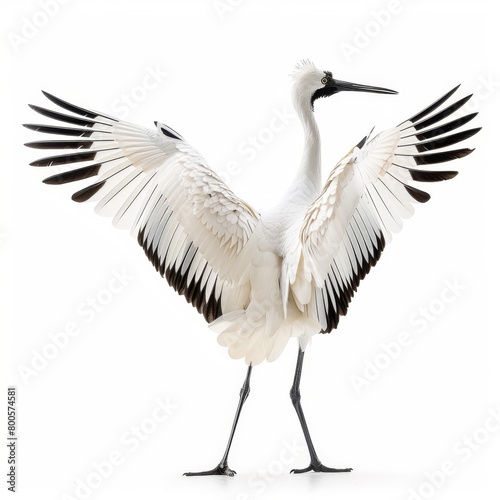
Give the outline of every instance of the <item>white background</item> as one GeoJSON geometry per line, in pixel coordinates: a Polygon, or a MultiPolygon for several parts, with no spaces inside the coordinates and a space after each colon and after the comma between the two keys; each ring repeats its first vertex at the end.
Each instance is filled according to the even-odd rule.
{"type": "Polygon", "coordinates": [[[88,498],[215,499],[277,498],[408,499],[413,488],[424,499],[499,498],[500,432],[482,431],[490,413],[499,412],[498,257],[498,183],[499,41],[497,4],[487,0],[307,1],[224,0],[174,1],[68,1],[45,16],[41,1],[22,0],[3,7],[1,48],[7,65],[2,77],[1,248],[5,383],[18,386],[19,437],[18,498],[83,498],[77,482],[94,478],[88,498]],[[297,349],[292,341],[278,361],[257,366],[230,457],[230,465],[240,473],[234,478],[185,478],[182,472],[214,467],[222,455],[246,366],[229,358],[199,315],[165,284],[127,233],[114,230],[108,221],[95,216],[90,205],[78,205],[68,200],[75,186],[53,187],[40,182],[55,170],[28,167],[29,162],[46,154],[25,148],[22,143],[43,138],[21,127],[21,123],[50,122],[28,108],[27,103],[51,106],[39,91],[46,90],[75,103],[148,126],[156,119],[171,125],[199,149],[217,171],[236,170],[227,180],[236,193],[260,210],[272,205],[294,174],[300,156],[302,140],[299,122],[293,117],[255,155],[248,152],[248,137],[262,135],[278,112],[290,113],[290,73],[297,61],[306,56],[341,79],[397,89],[400,95],[343,94],[318,102],[316,114],[322,133],[325,173],[375,124],[378,130],[398,124],[461,82],[457,96],[478,93],[468,110],[481,112],[472,124],[484,129],[466,144],[478,150],[452,166],[462,172],[455,180],[428,188],[433,197],[389,244],[379,264],[363,282],[336,334],[316,337],[305,358],[302,391],[304,408],[318,452],[325,465],[355,468],[351,474],[291,476],[288,470],[309,464],[302,434],[288,396],[297,349]],[[382,345],[392,342],[405,331],[414,341],[358,392],[352,377],[363,377],[368,362],[384,362],[382,345]],[[20,373],[71,322],[76,322],[81,331],[34,375],[22,377],[20,373]],[[90,297],[103,296],[114,271],[134,277],[91,322],[81,312],[90,297]],[[119,452],[124,460],[98,485],[93,464],[119,452]],[[135,450],[121,440],[123,435],[142,423],[150,432],[135,450]],[[167,420],[152,427],[158,397],[177,405],[167,420]],[[448,279],[462,287],[447,305],[440,300],[448,279]],[[158,81],[144,92],[144,78],[156,67],[158,81]],[[437,472],[446,460],[455,466],[444,480],[437,472]],[[441,478],[440,488],[426,484],[426,474],[441,478]],[[474,436],[483,444],[460,445],[465,436],[474,436]],[[419,314],[431,305],[436,314],[424,321],[419,314]],[[133,107],[123,105],[123,94],[134,96],[133,107]]]}

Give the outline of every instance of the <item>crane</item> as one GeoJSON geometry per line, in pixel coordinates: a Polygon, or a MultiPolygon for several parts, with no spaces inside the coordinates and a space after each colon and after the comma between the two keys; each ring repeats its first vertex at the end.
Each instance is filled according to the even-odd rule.
{"type": "Polygon", "coordinates": [[[46,92],[42,92],[59,110],[30,105],[33,110],[60,124],[25,124],[31,130],[63,137],[26,143],[31,148],[60,150],[58,154],[31,162],[32,167],[60,166],[64,170],[43,180],[50,185],[87,181],[71,198],[76,202],[94,202],[97,214],[112,217],[113,226],[130,230],[160,275],[203,315],[232,359],[243,358],[248,366],[224,456],[215,468],[185,475],[235,475],[228,465],[228,457],[241,410],[249,394],[252,369],[263,361],[276,361],[292,336],[299,340],[297,360],[290,396],[308,446],[310,465],[290,472],[349,472],[351,468],[330,468],[322,464],[315,450],[301,405],[300,383],[305,349],[312,335],[336,330],[340,316],[344,315],[357,286],[375,264],[392,235],[401,229],[403,220],[413,214],[415,204],[428,202],[430,195],[413,184],[449,180],[458,172],[438,169],[433,165],[468,156],[472,148],[449,149],[477,133],[480,128],[457,131],[477,114],[459,112],[471,95],[449,103],[458,86],[411,118],[373,137],[371,131],[336,164],[322,187],[320,136],[314,113],[316,101],[345,91],[398,94],[390,89],[346,82],[334,78],[331,72],[318,69],[309,59],[300,61],[293,72],[292,102],[304,130],[304,147],[297,174],[276,206],[262,214],[236,195],[208,165],[203,158],[175,129],[157,121],[153,130],[71,104],[46,92]]]}

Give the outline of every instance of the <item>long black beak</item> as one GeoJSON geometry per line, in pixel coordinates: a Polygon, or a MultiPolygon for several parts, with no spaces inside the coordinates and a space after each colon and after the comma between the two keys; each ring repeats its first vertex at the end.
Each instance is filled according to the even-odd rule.
{"type": "Polygon", "coordinates": [[[333,93],[344,91],[352,91],[367,92],[385,94],[398,94],[398,92],[390,89],[379,87],[353,83],[333,79],[325,86],[332,87],[333,93]]]}

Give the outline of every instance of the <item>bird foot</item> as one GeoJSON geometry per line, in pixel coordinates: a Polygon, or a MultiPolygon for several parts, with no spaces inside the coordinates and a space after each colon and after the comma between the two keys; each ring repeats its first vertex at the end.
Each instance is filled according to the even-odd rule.
{"type": "Polygon", "coordinates": [[[308,467],[301,469],[292,469],[289,473],[296,474],[304,473],[309,471],[318,472],[335,473],[348,472],[352,471],[352,468],[344,468],[340,469],[327,467],[319,462],[312,462],[308,467]]]}
{"type": "Polygon", "coordinates": [[[232,477],[237,473],[226,465],[228,464],[220,464],[213,469],[207,471],[195,472],[189,472],[182,474],[185,476],[198,476],[219,475],[223,475],[232,477]]]}

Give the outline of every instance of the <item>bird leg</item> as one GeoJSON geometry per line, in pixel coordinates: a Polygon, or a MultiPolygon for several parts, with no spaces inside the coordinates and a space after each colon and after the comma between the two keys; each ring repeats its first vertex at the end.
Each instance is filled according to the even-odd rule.
{"type": "Polygon", "coordinates": [[[302,428],[309,452],[311,460],[310,466],[302,469],[293,469],[289,472],[296,474],[310,471],[319,472],[350,472],[352,468],[337,469],[324,466],[320,461],[314,448],[301,405],[300,383],[304,353],[299,344],[298,356],[295,374],[292,387],[290,393],[292,403],[296,411],[302,428]]]}
{"type": "Polygon", "coordinates": [[[186,476],[194,476],[217,475],[235,476],[236,472],[228,467],[228,456],[242,408],[250,392],[250,380],[252,369],[251,363],[248,368],[246,377],[240,392],[239,402],[237,408],[226,449],[220,463],[213,469],[207,471],[197,472],[189,472],[183,474],[186,476]]]}

